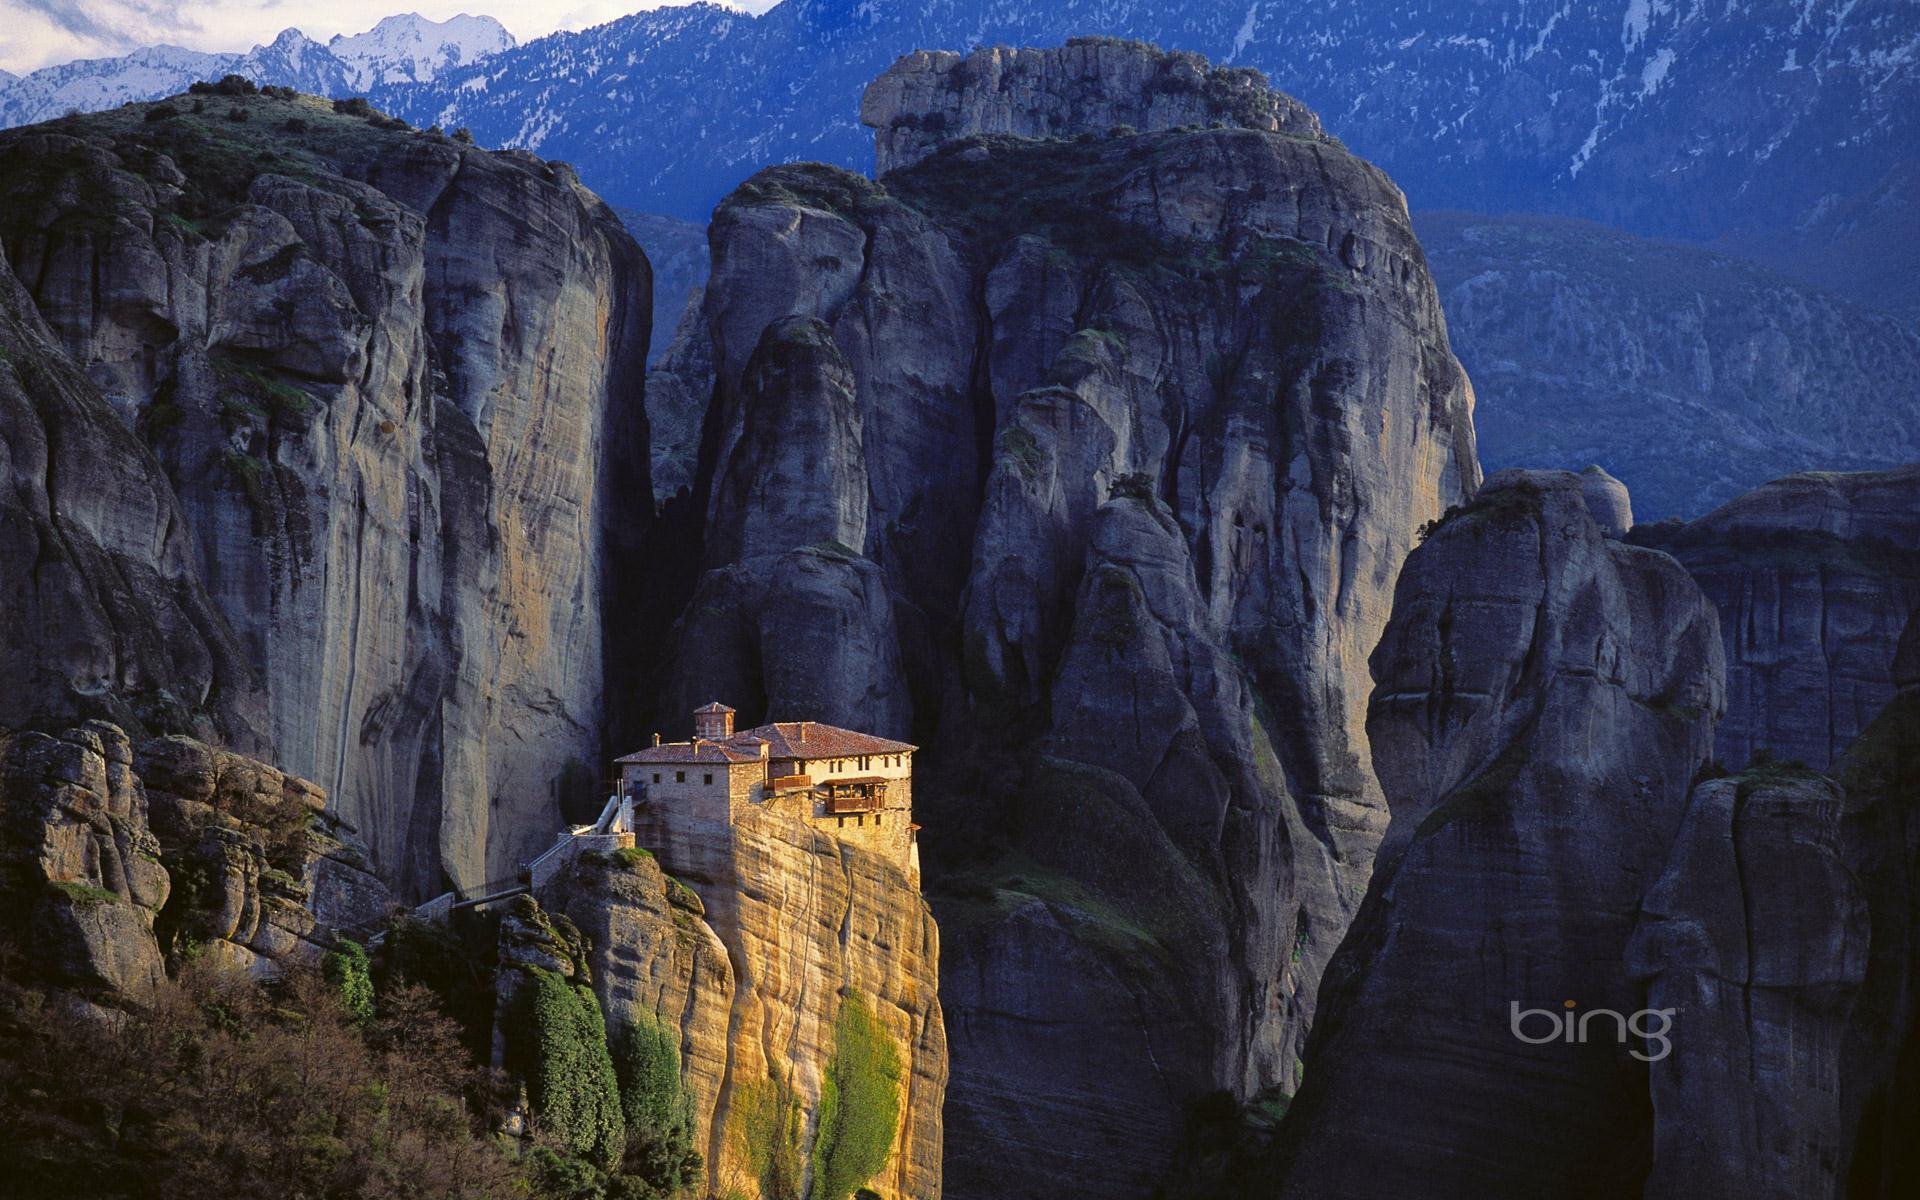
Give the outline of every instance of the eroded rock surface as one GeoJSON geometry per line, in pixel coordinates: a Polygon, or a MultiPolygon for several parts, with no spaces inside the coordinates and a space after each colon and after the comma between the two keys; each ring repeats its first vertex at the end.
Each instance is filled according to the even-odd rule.
{"type": "MultiPolygon", "coordinates": [[[[583,961],[615,1041],[639,1021],[658,1023],[677,1033],[693,1128],[713,1194],[781,1195],[771,1174],[782,1161],[806,1173],[814,1169],[823,1087],[835,1056],[842,1005],[859,1004],[893,1045],[900,1066],[898,1119],[886,1163],[868,1184],[883,1195],[941,1196],[942,1105],[947,1079],[947,1048],[938,990],[939,937],[931,913],[900,865],[792,819],[751,809],[729,826],[671,821],[651,831],[659,856],[581,862],[542,893],[542,904],[568,918],[587,946],[583,961]],[[792,1108],[792,1124],[766,1117],[792,1108]]],[[[521,938],[535,952],[542,940],[521,938]]]]}
{"type": "Polygon", "coordinates": [[[52,735],[29,731],[0,736],[0,902],[13,929],[24,931],[32,970],[53,987],[90,1005],[137,1004],[162,977],[170,958],[203,953],[259,976],[318,963],[335,928],[386,916],[390,901],[349,832],[322,818],[326,798],[315,786],[270,766],[181,736],[153,739],[135,751],[124,730],[93,720],[52,735]]]}
{"type": "Polygon", "coordinates": [[[1633,540],[1669,551],[1685,565],[1720,611],[1728,668],[1728,711],[1717,732],[1716,757],[1728,769],[1741,769],[1761,753],[1823,771],[1836,767],[1851,744],[1891,699],[1895,690],[1893,663],[1898,642],[1920,604],[1920,466],[1893,471],[1852,474],[1808,473],[1771,482],[1684,526],[1641,526],[1633,540]]]}
{"type": "Polygon", "coordinates": [[[1908,788],[1914,731],[1896,699],[1836,780],[1772,764],[1703,782],[1724,669],[1715,609],[1671,557],[1606,539],[1571,474],[1500,472],[1410,558],[1397,590],[1394,618],[1373,661],[1372,748],[1394,819],[1361,915],[1326,976],[1303,1087],[1278,1135],[1278,1152],[1249,1178],[1283,1174],[1283,1196],[1893,1195],[1912,1181],[1908,1152],[1890,1145],[1888,1129],[1914,1112],[1913,1085],[1900,1074],[1913,1055],[1916,808],[1908,788]]]}
{"type": "MultiPolygon", "coordinates": [[[[10,133],[0,140],[0,245],[55,339],[122,417],[110,428],[100,411],[23,380],[53,450],[12,436],[21,507],[43,525],[76,527],[134,572],[74,602],[71,632],[41,642],[33,666],[115,714],[130,709],[163,730],[216,734],[318,782],[367,841],[380,873],[411,894],[508,875],[586,793],[601,746],[603,524],[616,509],[641,526],[650,512],[640,397],[648,316],[647,264],[618,222],[563,166],[400,129],[308,99],[250,95],[129,109],[10,133]],[[91,608],[146,610],[87,620],[91,608]],[[611,489],[616,455],[628,486],[611,489]],[[126,502],[110,521],[97,506],[126,502]]],[[[59,599],[57,574],[34,602],[47,613],[59,599]]]]}
{"type": "Polygon", "coordinates": [[[1062,49],[982,47],[969,54],[920,51],[905,57],[863,93],[861,122],[877,130],[877,175],[915,163],[947,141],[979,134],[1005,133],[1031,138],[1067,136],[1086,131],[1103,132],[1122,125],[1147,132],[1214,123],[1314,137],[1322,134],[1319,120],[1305,105],[1269,88],[1264,74],[1247,68],[1215,67],[1199,54],[1157,51],[1143,45],[1102,38],[1070,39],[1062,49]]]}

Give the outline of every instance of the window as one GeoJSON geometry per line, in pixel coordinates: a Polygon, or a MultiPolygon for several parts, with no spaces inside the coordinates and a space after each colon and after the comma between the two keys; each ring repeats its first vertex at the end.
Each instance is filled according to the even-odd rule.
{"type": "Polygon", "coordinates": [[[657,772],[652,774],[652,782],[656,784],[660,783],[662,778],[662,774],[657,772]]]}
{"type": "Polygon", "coordinates": [[[709,772],[703,775],[703,783],[710,786],[713,782],[713,774],[709,772]]]}
{"type": "Polygon", "coordinates": [[[859,761],[859,769],[864,771],[869,769],[869,756],[860,756],[859,761]]]}
{"type": "Polygon", "coordinates": [[[686,772],[682,770],[675,773],[676,782],[683,783],[686,781],[686,772]]]}

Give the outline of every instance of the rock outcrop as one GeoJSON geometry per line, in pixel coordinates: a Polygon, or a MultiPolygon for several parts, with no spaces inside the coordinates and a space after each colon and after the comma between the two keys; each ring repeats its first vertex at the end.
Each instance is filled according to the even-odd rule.
{"type": "Polygon", "coordinates": [[[1581,485],[1590,515],[1605,534],[1614,537],[1623,537],[1633,528],[1634,522],[1629,491],[1624,484],[1597,465],[1590,465],[1581,474],[1581,485]]]}
{"type": "Polygon", "coordinates": [[[1058,137],[1125,127],[1147,132],[1219,124],[1312,137],[1323,135],[1317,115],[1293,98],[1270,88],[1263,73],[1249,68],[1216,67],[1199,54],[1159,51],[1137,42],[1093,37],[1071,39],[1059,50],[984,46],[967,54],[921,51],[908,55],[866,89],[859,109],[862,123],[876,130],[876,175],[919,162],[946,142],[982,134],[1010,134],[1026,138],[1058,137]]]}
{"type": "MultiPolygon", "coordinates": [[[[121,415],[120,428],[58,415],[46,390],[29,386],[54,455],[83,465],[50,472],[28,437],[16,457],[22,507],[56,530],[71,525],[138,570],[79,599],[71,632],[38,641],[29,671],[56,676],[109,714],[138,716],[152,728],[218,735],[318,782],[367,840],[380,873],[413,895],[510,874],[589,791],[600,749],[605,525],[643,526],[651,510],[640,399],[648,314],[646,262],[618,222],[565,168],[514,151],[497,154],[315,99],[280,95],[195,97],[13,131],[0,140],[0,245],[56,340],[121,415]],[[91,510],[126,501],[110,523],[91,510]],[[197,570],[212,612],[188,580],[197,570]]],[[[69,535],[62,556],[84,558],[69,535]]]]}
{"type": "Polygon", "coordinates": [[[1360,667],[1385,624],[1392,582],[1419,529],[1477,485],[1468,384],[1447,350],[1443,323],[1397,189],[1244,73],[1218,75],[1183,57],[1105,43],[954,58],[912,56],[876,85],[867,106],[891,169],[879,183],[823,166],[776,167],[751,179],[715,213],[712,274],[703,302],[712,387],[691,489],[702,562],[663,655],[664,694],[629,717],[630,739],[678,726],[690,704],[722,694],[748,720],[814,718],[918,742],[930,896],[947,926],[941,997],[955,1029],[946,1186],[957,1195],[1147,1194],[1172,1155],[1187,1108],[1206,1095],[1292,1087],[1318,975],[1361,895],[1386,815],[1367,763],[1360,667]],[[1218,86],[1244,118],[1183,127],[1218,86]],[[1111,85],[1192,76],[1198,90],[1139,93],[1111,85]],[[774,477],[810,485],[762,494],[774,477]]]}
{"type": "Polygon", "coordinates": [[[1887,1133],[1917,1102],[1890,1049],[1913,1046],[1916,807],[1897,782],[1914,730],[1876,727],[1872,766],[1849,767],[1842,785],[1802,769],[1771,766],[1700,781],[1721,701],[1722,654],[1714,609],[1671,557],[1606,539],[1571,474],[1503,472],[1435,531],[1402,572],[1392,621],[1377,653],[1369,734],[1394,819],[1361,915],[1327,975],[1302,1087],[1281,1130],[1275,1160],[1286,1196],[1893,1195],[1901,1155],[1887,1133]]]}
{"type": "Polygon", "coordinates": [[[502,966],[535,965],[592,984],[616,1046],[635,1028],[666,1028],[677,1046],[694,1145],[705,1159],[709,1193],[719,1195],[801,1195],[820,1166],[824,1087],[856,1048],[843,1045],[848,1005],[872,1021],[896,1059],[896,1116],[884,1162],[863,1183],[884,1195],[936,1198],[941,1195],[942,1105],[947,1078],[946,1042],[938,992],[939,939],[931,913],[900,866],[790,818],[752,810],[729,827],[670,822],[654,855],[635,851],[581,861],[542,891],[539,903],[579,933],[585,949],[576,972],[530,914],[503,929],[502,966]]]}
{"type": "Polygon", "coordinates": [[[0,900],[9,930],[23,933],[31,970],[51,987],[86,1004],[111,1007],[137,1003],[162,979],[169,957],[208,955],[258,976],[275,975],[287,964],[316,965],[335,929],[385,917],[390,903],[351,833],[323,816],[325,797],[315,786],[262,763],[176,735],[151,740],[136,751],[124,731],[104,721],[89,721],[52,735],[30,731],[0,736],[0,900]]]}
{"type": "Polygon", "coordinates": [[[1798,761],[1823,772],[1838,765],[1850,745],[1894,696],[1894,652],[1920,601],[1920,466],[1885,472],[1853,474],[1808,473],[1771,482],[1693,522],[1639,527],[1633,540],[1668,551],[1684,564],[1719,610],[1726,647],[1728,711],[1717,733],[1716,756],[1726,768],[1739,770],[1763,752],[1781,761],[1798,761]]]}

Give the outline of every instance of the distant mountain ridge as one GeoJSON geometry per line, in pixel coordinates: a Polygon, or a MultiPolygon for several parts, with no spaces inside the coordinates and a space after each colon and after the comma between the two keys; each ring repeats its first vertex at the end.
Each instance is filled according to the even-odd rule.
{"type": "Polygon", "coordinates": [[[382,86],[424,84],[450,68],[469,65],[517,45],[511,34],[494,17],[461,15],[437,23],[413,13],[386,17],[369,31],[320,43],[293,27],[246,53],[208,53],[167,45],[142,48],[120,57],[78,60],[45,68],[20,77],[0,71],[0,128],[52,119],[70,111],[100,111],[130,101],[145,101],[180,92],[193,82],[232,73],[317,94],[339,96],[382,86]]]}
{"type": "Polygon", "coordinates": [[[758,18],[705,3],[641,13],[581,33],[557,34],[378,99],[410,120],[470,126],[479,138],[593,163],[590,182],[615,203],[702,221],[725,189],[765,162],[812,158],[860,169],[872,164],[871,146],[855,115],[861,87],[911,49],[1057,44],[1074,35],[1116,35],[1199,52],[1218,62],[1257,67],[1324,117],[1328,130],[1392,174],[1415,207],[1545,211],[1603,221],[1644,234],[1706,238],[1740,229],[1782,229],[1877,185],[1920,139],[1920,8],[1885,0],[1744,0],[1725,6],[1655,4],[1645,0],[1523,0],[1501,5],[1400,0],[1362,6],[1313,0],[1283,8],[1270,0],[1106,0],[1096,5],[1020,0],[931,0],[918,6],[843,0],[787,0],[758,18]]]}
{"type": "Polygon", "coordinates": [[[241,57],[157,47],[118,59],[71,63],[0,85],[0,126],[160,96],[225,70],[328,95],[360,94],[416,124],[471,128],[478,141],[580,162],[584,181],[615,205],[703,223],[725,192],[766,164],[809,159],[870,171],[873,141],[856,119],[860,90],[907,51],[997,44],[1056,45],[1082,34],[1137,38],[1267,72],[1275,85],[1320,112],[1329,131],[1390,174],[1416,208],[1539,212],[1594,220],[1642,235],[1707,240],[1853,298],[1911,313],[1916,302],[1907,261],[1920,220],[1920,5],[1891,0],[1735,0],[1714,7],[1639,0],[1518,0],[1495,6],[1463,0],[1386,0],[1365,6],[1310,0],[1282,9],[1275,0],[931,0],[915,5],[868,0],[786,0],[760,16],[710,2],[662,8],[516,45],[491,18],[389,18],[370,32],[324,46],[293,31],[241,57]]]}

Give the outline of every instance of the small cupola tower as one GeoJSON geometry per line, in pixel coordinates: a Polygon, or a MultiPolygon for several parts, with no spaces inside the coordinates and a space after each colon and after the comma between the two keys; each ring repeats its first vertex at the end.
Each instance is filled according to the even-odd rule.
{"type": "Polygon", "coordinates": [[[719,741],[733,736],[735,710],[715,700],[695,710],[693,717],[695,738],[719,741]]]}

